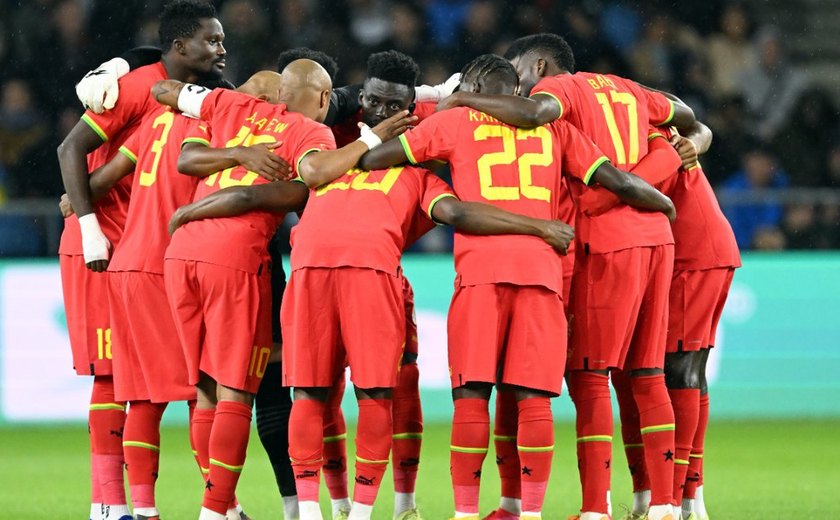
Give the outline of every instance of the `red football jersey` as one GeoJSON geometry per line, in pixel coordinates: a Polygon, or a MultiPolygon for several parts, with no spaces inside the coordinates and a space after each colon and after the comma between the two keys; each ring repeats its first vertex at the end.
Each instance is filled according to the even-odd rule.
{"type": "MultiPolygon", "coordinates": [[[[361,108],[356,113],[342,121],[338,122],[331,127],[336,140],[336,146],[340,148],[358,139],[360,135],[359,122],[364,122],[361,108]]],[[[435,112],[436,108],[436,103],[428,102],[422,102],[416,104],[412,114],[418,117],[417,124],[435,112]]]]}
{"type": "MultiPolygon", "coordinates": [[[[541,94],[551,96],[559,103],[562,118],[576,127],[594,142],[619,169],[630,170],[647,152],[647,131],[650,124],[666,124],[673,116],[674,104],[661,94],[649,91],[634,82],[615,76],[580,72],[573,75],[565,74],[544,78],[532,90],[531,95],[541,94]]],[[[673,243],[669,222],[663,213],[643,211],[621,204],[597,217],[578,214],[576,234],[579,243],[586,244],[592,253],[602,253],[640,246],[649,246],[673,243]]],[[[578,184],[571,184],[575,191],[583,188],[578,184]]]]}
{"type": "MultiPolygon", "coordinates": [[[[167,73],[161,62],[136,69],[119,79],[120,94],[115,107],[98,115],[88,110],[81,118],[103,139],[103,144],[87,156],[89,173],[107,162],[117,153],[120,147],[136,130],[145,114],[159,106],[150,94],[151,88],[155,82],[167,78],[167,73]]],[[[125,225],[132,179],[128,176],[120,181],[108,194],[95,204],[95,214],[103,232],[114,247],[119,243],[125,225]]],[[[79,224],[76,215],[65,218],[65,227],[60,240],[59,254],[72,255],[79,255],[83,254],[79,224]]]]}
{"type": "MultiPolygon", "coordinates": [[[[660,185],[660,189],[671,198],[676,208],[678,217],[672,226],[675,243],[675,270],[699,270],[724,267],[741,267],[741,261],[739,251],[732,228],[721,210],[711,187],[699,163],[670,177],[660,185]]],[[[669,140],[672,134],[668,128],[654,129],[652,136],[660,135],[669,140]]]]}
{"type": "Polygon", "coordinates": [[[146,116],[137,130],[120,149],[121,153],[134,160],[136,165],[126,223],[122,240],[109,265],[109,271],[138,271],[163,274],[164,253],[169,243],[168,224],[175,210],[191,201],[199,179],[178,173],[176,164],[184,141],[210,143],[206,124],[176,113],[166,106],[160,108],[146,116]]]}
{"type": "Polygon", "coordinates": [[[407,166],[399,166],[383,170],[365,171],[356,169],[348,171],[344,176],[312,192],[299,224],[293,228],[291,236],[292,251],[290,261],[293,270],[308,267],[355,267],[376,269],[394,275],[398,273],[402,251],[417,237],[419,218],[432,225],[431,210],[439,199],[455,195],[446,183],[425,169],[407,166]]]}
{"type": "MultiPolygon", "coordinates": [[[[562,173],[577,179],[573,184],[587,183],[598,166],[608,160],[590,141],[567,123],[559,122],[532,129],[520,129],[504,124],[488,115],[468,108],[458,108],[434,114],[415,128],[399,137],[410,161],[416,164],[433,158],[450,162],[455,191],[462,200],[486,202],[512,212],[543,219],[559,219],[561,208],[560,199],[564,193],[562,173]]],[[[499,236],[478,236],[455,233],[455,260],[460,286],[493,283],[510,283],[520,285],[542,285],[562,295],[562,257],[545,242],[537,237],[513,235],[499,236]]]]}
{"type": "MultiPolygon", "coordinates": [[[[328,127],[286,109],[286,105],[274,105],[235,91],[216,89],[204,99],[201,108],[201,117],[209,126],[212,147],[246,146],[279,142],[283,144],[273,151],[291,164],[296,174],[301,158],[311,152],[335,148],[335,141],[328,127]]],[[[253,211],[239,216],[192,221],[179,228],[172,239],[164,257],[206,262],[256,273],[269,259],[267,244],[284,215],[262,211],[253,211]]],[[[229,186],[264,184],[268,181],[238,165],[216,173],[198,183],[194,200],[198,200],[212,193],[229,186]]]]}

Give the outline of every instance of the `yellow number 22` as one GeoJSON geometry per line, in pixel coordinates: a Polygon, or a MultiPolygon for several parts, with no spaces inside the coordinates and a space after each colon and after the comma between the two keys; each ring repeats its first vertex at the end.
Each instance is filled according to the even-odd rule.
{"type": "Polygon", "coordinates": [[[546,128],[538,127],[531,129],[515,129],[499,125],[479,125],[474,132],[474,140],[479,141],[494,138],[502,138],[502,151],[483,154],[477,162],[482,197],[488,200],[518,200],[522,198],[551,202],[551,192],[547,187],[533,185],[533,166],[549,166],[553,163],[552,148],[552,136],[546,128]],[[498,165],[510,165],[517,162],[519,174],[519,186],[498,186],[493,184],[491,167],[498,165]],[[530,152],[517,155],[516,142],[531,138],[541,139],[542,152],[530,152]]]}

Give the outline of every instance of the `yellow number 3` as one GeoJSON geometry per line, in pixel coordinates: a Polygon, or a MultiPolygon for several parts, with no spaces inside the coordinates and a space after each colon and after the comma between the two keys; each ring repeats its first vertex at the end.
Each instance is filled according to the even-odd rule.
{"type": "Polygon", "coordinates": [[[538,127],[531,129],[513,129],[509,127],[497,125],[479,125],[474,132],[474,140],[480,141],[492,138],[502,138],[503,151],[484,154],[477,162],[482,197],[488,200],[518,200],[522,198],[551,202],[551,192],[548,188],[534,185],[532,169],[535,166],[549,166],[553,163],[552,148],[552,136],[546,128],[538,127]],[[494,186],[491,167],[499,165],[510,165],[517,162],[519,174],[519,186],[494,186]],[[515,142],[530,138],[537,138],[541,140],[542,152],[530,152],[517,155],[515,142]]]}
{"type": "Polygon", "coordinates": [[[154,155],[153,161],[150,171],[141,171],[139,179],[139,185],[146,187],[153,185],[156,180],[157,173],[161,157],[161,153],[165,144],[166,144],[171,127],[174,120],[174,114],[171,110],[167,110],[157,117],[153,122],[153,129],[163,125],[160,137],[154,141],[151,147],[151,151],[154,155]]]}

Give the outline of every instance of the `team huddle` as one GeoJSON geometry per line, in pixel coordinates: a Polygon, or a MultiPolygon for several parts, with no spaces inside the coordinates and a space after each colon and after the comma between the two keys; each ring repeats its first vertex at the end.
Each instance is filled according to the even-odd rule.
{"type": "Polygon", "coordinates": [[[212,6],[196,0],[174,0],[161,13],[160,52],[134,50],[101,65],[76,86],[87,111],[59,148],[66,222],[59,253],[68,326],[76,373],[94,377],[89,416],[91,447],[91,520],[158,520],[155,492],[159,463],[161,418],[169,402],[187,401],[190,412],[190,441],[205,491],[198,519],[248,519],[235,497],[255,408],[257,431],[274,470],[286,518],[320,519],[319,491],[323,475],[331,500],[331,518],[370,519],[387,465],[393,463],[394,519],[421,519],[414,495],[423,433],[417,362],[419,352],[412,289],[400,266],[402,252],[437,224],[454,226],[455,289],[448,316],[448,356],[454,406],[449,450],[455,518],[497,520],[559,518],[561,511],[542,512],[555,449],[551,404],[565,381],[576,410],[577,453],[582,495],[580,520],[611,519],[610,488],[613,426],[610,380],[618,398],[623,441],[635,493],[628,519],[708,519],[702,493],[702,458],[709,404],[704,370],[739,255],[732,232],[697,161],[711,144],[711,133],[679,99],[616,76],[575,71],[573,51],[560,35],[542,34],[516,39],[504,56],[481,55],[440,86],[416,86],[420,70],[412,58],[393,50],[370,55],[363,85],[333,88],[337,63],[321,52],[299,47],[280,54],[277,71],[259,71],[237,89],[224,79],[224,32],[212,6]],[[480,517],[479,487],[490,440],[489,399],[496,388],[493,437],[501,486],[499,508],[480,517]],[[348,367],[358,405],[354,494],[348,492],[345,422],[340,407],[348,367]],[[291,234],[291,271],[287,287],[274,233],[289,211],[301,215],[291,234]],[[448,162],[452,186],[429,170],[448,162]],[[124,467],[132,509],[125,495],[124,467]]]}

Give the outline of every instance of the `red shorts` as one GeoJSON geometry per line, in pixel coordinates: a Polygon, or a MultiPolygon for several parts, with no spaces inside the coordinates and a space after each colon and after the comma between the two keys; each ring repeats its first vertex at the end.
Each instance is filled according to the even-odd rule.
{"type": "Polygon", "coordinates": [[[113,359],[115,395],[118,401],[149,400],[156,403],[196,399],[196,391],[189,381],[187,368],[165,290],[163,275],[143,272],[110,272],[110,304],[114,346],[113,359]]]}
{"type": "Polygon", "coordinates": [[[670,288],[668,332],[666,346],[666,352],[696,351],[713,345],[718,325],[734,274],[734,267],[726,267],[704,270],[674,271],[670,288]]]}
{"type": "Polygon", "coordinates": [[[78,375],[112,375],[112,336],[108,297],[108,283],[109,273],[96,273],[86,268],[83,255],[59,255],[59,260],[66,316],[74,368],[78,375]]]}
{"type": "Polygon", "coordinates": [[[284,386],[305,387],[331,387],[346,365],[350,366],[352,383],[359,388],[393,388],[396,383],[406,335],[402,283],[401,277],[371,269],[343,267],[339,268],[305,268],[294,271],[290,277],[281,310],[281,324],[284,336],[283,358],[284,386]]]}
{"type": "Polygon", "coordinates": [[[563,273],[563,292],[562,296],[565,304],[568,307],[570,300],[570,296],[573,273],[574,273],[574,265],[575,251],[570,252],[572,253],[566,255],[561,258],[563,273]]]}
{"type": "Polygon", "coordinates": [[[500,383],[545,391],[558,395],[562,389],[567,343],[567,326],[562,299],[559,294],[540,286],[522,286],[501,283],[456,287],[448,315],[448,351],[452,387],[456,388],[471,382],[500,383]]]}
{"type": "Polygon", "coordinates": [[[272,350],[271,323],[271,294],[269,269],[263,269],[257,274],[203,262],[167,259],[164,266],[166,290],[187,367],[190,384],[197,384],[201,371],[223,386],[252,393],[257,392],[272,350]]]}
{"type": "Polygon", "coordinates": [[[572,283],[570,309],[571,337],[569,347],[569,369],[575,370],[663,368],[668,319],[668,297],[674,261],[674,245],[663,245],[650,247],[637,247],[601,254],[580,254],[576,259],[576,268],[572,283]]]}
{"type": "Polygon", "coordinates": [[[415,362],[417,358],[419,349],[415,305],[414,304],[414,295],[413,290],[407,278],[402,277],[402,283],[404,307],[405,319],[405,346],[402,364],[415,362]]]}

